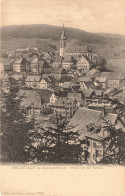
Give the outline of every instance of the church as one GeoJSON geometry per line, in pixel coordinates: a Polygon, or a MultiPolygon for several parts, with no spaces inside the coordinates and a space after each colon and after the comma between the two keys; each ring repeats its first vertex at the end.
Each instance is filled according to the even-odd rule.
{"type": "Polygon", "coordinates": [[[60,40],[60,46],[59,53],[60,57],[68,56],[68,55],[76,57],[76,58],[82,56],[87,57],[92,63],[94,60],[94,56],[95,58],[96,54],[94,54],[91,47],[87,46],[73,45],[69,45],[67,42],[67,37],[65,31],[64,24],[63,26],[60,40]]]}

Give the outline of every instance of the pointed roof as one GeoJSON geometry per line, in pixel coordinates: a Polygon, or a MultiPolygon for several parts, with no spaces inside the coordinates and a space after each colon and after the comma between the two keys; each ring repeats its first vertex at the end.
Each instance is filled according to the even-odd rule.
{"type": "Polygon", "coordinates": [[[61,37],[62,40],[66,40],[67,39],[65,34],[64,25],[63,23],[63,25],[61,37]]]}

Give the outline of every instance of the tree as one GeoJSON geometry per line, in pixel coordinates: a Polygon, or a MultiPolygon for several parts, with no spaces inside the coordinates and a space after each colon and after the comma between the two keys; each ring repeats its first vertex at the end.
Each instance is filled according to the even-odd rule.
{"type": "Polygon", "coordinates": [[[1,138],[0,136],[1,144],[1,159],[2,161],[11,162],[23,162],[28,161],[29,153],[29,149],[27,149],[28,144],[31,142],[28,135],[29,134],[29,130],[32,130],[34,126],[34,121],[33,119],[29,120],[27,114],[26,110],[21,110],[21,105],[22,97],[19,96],[19,89],[17,85],[15,84],[14,79],[10,78],[9,79],[9,85],[8,83],[9,91],[5,93],[2,89],[1,98],[1,138]]]}
{"type": "Polygon", "coordinates": [[[108,133],[108,136],[104,138],[103,142],[102,140],[103,152],[103,157],[101,161],[104,165],[105,163],[108,164],[125,164],[125,143],[124,145],[125,137],[125,133],[121,128],[117,129],[109,122],[105,122],[108,124],[105,127],[105,131],[109,132],[108,133]]]}
{"type": "Polygon", "coordinates": [[[37,130],[36,134],[37,136],[33,137],[34,133],[31,133],[32,136],[31,137],[40,139],[40,142],[36,149],[34,149],[34,153],[38,160],[38,161],[56,163],[80,163],[81,156],[82,150],[81,144],[80,143],[78,130],[77,132],[72,131],[73,127],[67,127],[68,123],[67,119],[59,115],[60,116],[56,116],[56,121],[53,127],[51,127],[51,126],[46,129],[40,126],[39,129],[39,134],[37,130]]]}

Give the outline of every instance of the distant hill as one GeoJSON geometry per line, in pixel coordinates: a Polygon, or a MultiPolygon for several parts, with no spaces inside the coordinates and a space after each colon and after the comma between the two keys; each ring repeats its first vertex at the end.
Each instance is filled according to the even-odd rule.
{"type": "MultiPolygon", "coordinates": [[[[48,50],[48,47],[51,51],[55,47],[58,51],[59,49],[59,41],[61,34],[62,28],[63,27],[44,24],[35,24],[31,25],[18,25],[6,26],[1,28],[1,46],[2,50],[14,50],[18,48],[33,47],[43,48],[43,50],[48,50]]],[[[77,29],[75,28],[65,27],[65,30],[68,41],[66,45],[71,44],[71,46],[76,45],[84,46],[84,48],[88,46],[94,46],[96,50],[94,51],[98,54],[107,57],[105,58],[110,58],[115,56],[119,56],[123,57],[121,55],[125,49],[125,36],[121,35],[104,33],[90,33],[83,30],[77,29]]]]}
{"type": "MultiPolygon", "coordinates": [[[[11,38],[33,38],[48,39],[59,40],[61,33],[62,27],[49,25],[43,24],[35,24],[31,25],[20,25],[6,26],[1,28],[1,35],[2,39],[11,38]]],[[[95,43],[103,43],[107,41],[107,37],[98,34],[92,33],[91,33],[78,29],[66,27],[65,28],[67,38],[72,39],[77,39],[81,41],[95,43]]]]}

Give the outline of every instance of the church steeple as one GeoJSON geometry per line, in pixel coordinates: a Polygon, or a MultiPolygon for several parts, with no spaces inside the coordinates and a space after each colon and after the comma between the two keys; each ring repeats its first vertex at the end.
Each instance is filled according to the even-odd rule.
{"type": "Polygon", "coordinates": [[[61,35],[60,44],[60,56],[63,56],[64,49],[66,46],[66,41],[67,39],[65,34],[64,25],[63,26],[61,35]]]}

